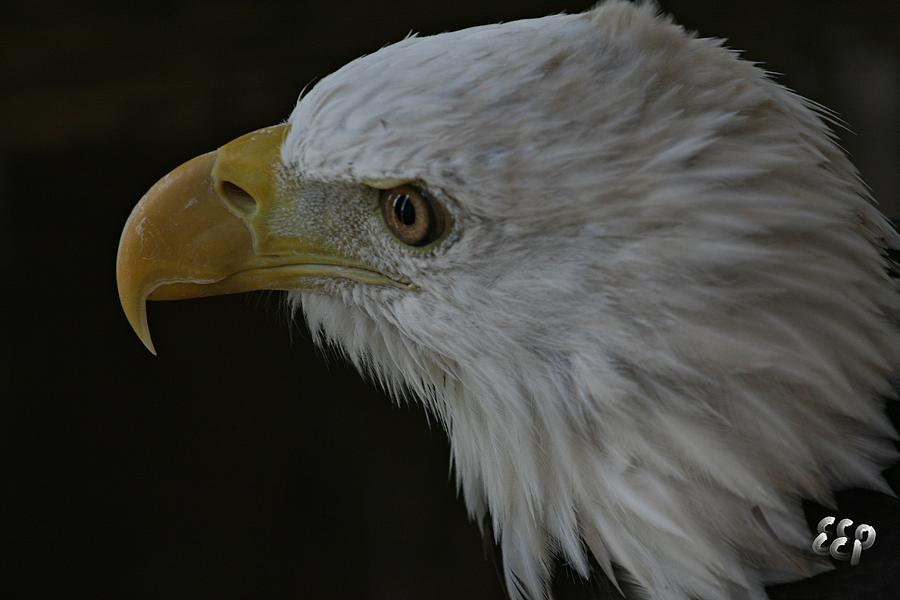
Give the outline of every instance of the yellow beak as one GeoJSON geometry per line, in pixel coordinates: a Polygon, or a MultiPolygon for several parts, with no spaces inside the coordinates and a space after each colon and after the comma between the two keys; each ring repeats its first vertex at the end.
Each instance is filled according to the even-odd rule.
{"type": "Polygon", "coordinates": [[[117,260],[117,282],[121,304],[131,325],[148,350],[155,354],[147,322],[146,301],[183,299],[256,290],[288,290],[312,287],[311,278],[327,276],[348,278],[367,283],[403,286],[403,282],[389,278],[313,240],[274,234],[267,225],[267,218],[291,201],[279,189],[280,149],[288,127],[283,125],[259,130],[238,138],[215,151],[197,157],[183,164],[157,182],[136,205],[126,223],[120,239],[117,260]]]}

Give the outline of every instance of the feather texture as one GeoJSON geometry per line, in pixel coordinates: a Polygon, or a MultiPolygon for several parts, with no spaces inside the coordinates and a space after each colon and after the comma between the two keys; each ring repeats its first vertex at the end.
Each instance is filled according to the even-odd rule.
{"type": "Polygon", "coordinates": [[[453,234],[437,248],[421,253],[386,242],[365,259],[416,282],[418,293],[322,281],[322,291],[290,294],[320,345],[332,345],[394,396],[410,395],[423,401],[449,433],[454,473],[473,519],[486,521],[502,550],[504,575],[512,597],[546,598],[556,558],[586,578],[593,563],[637,596],[661,600],[765,598],[763,585],[810,575],[826,567],[805,551],[811,539],[800,508],[801,496],[830,504],[833,490],[854,484],[888,492],[879,471],[896,457],[894,432],[881,405],[900,362],[900,297],[885,255],[900,239],[878,210],[828,128],[829,114],[784,88],[715,40],[697,38],[646,5],[612,1],[583,14],[553,16],[400,41],[353,62],[321,81],[298,102],[281,158],[290,177],[329,182],[420,181],[454,216],[453,234]]]}

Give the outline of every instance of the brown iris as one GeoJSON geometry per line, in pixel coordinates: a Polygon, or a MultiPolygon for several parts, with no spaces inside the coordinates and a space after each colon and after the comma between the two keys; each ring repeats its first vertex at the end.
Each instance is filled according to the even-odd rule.
{"type": "Polygon", "coordinates": [[[403,185],[381,192],[381,205],[385,222],[390,230],[399,240],[408,245],[415,246],[424,246],[436,239],[440,233],[438,220],[431,204],[425,196],[415,187],[408,185],[403,185]]]}

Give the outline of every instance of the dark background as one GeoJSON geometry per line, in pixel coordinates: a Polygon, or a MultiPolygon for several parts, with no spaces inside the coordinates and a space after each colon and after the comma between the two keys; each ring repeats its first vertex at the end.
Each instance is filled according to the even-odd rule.
{"type": "MultiPolygon", "coordinates": [[[[256,294],[150,305],[150,318],[159,358],[145,352],[120,311],[114,280],[115,253],[121,226],[141,194],[170,168],[246,132],[286,118],[302,87],[356,57],[402,38],[412,29],[426,35],[491,22],[587,9],[592,2],[539,0],[463,2],[227,2],[155,0],[144,4],[33,2],[4,6],[0,30],[0,246],[5,276],[3,416],[5,511],[2,527],[8,566],[26,583],[13,598],[501,598],[501,591],[477,533],[454,489],[443,432],[428,426],[420,408],[393,405],[338,359],[314,352],[302,324],[291,325],[275,294],[256,294]]],[[[720,38],[780,75],[784,84],[836,110],[857,133],[839,135],[889,216],[900,218],[900,10],[895,2],[663,0],[662,5],[687,27],[720,38]]]]}

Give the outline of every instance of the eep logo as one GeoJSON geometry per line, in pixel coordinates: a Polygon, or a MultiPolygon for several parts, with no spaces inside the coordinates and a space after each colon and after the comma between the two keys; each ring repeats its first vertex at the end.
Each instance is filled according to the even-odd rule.
{"type": "Polygon", "coordinates": [[[875,529],[871,526],[866,524],[861,524],[856,527],[851,551],[840,550],[848,545],[849,539],[846,534],[846,529],[854,523],[849,519],[842,519],[837,523],[836,536],[832,542],[828,544],[829,533],[828,528],[836,522],[834,517],[829,516],[822,519],[819,523],[817,529],[818,534],[812,542],[812,549],[816,554],[823,555],[828,554],[836,560],[850,560],[850,564],[856,566],[859,562],[862,550],[870,548],[874,543],[876,535],[875,529]]]}

